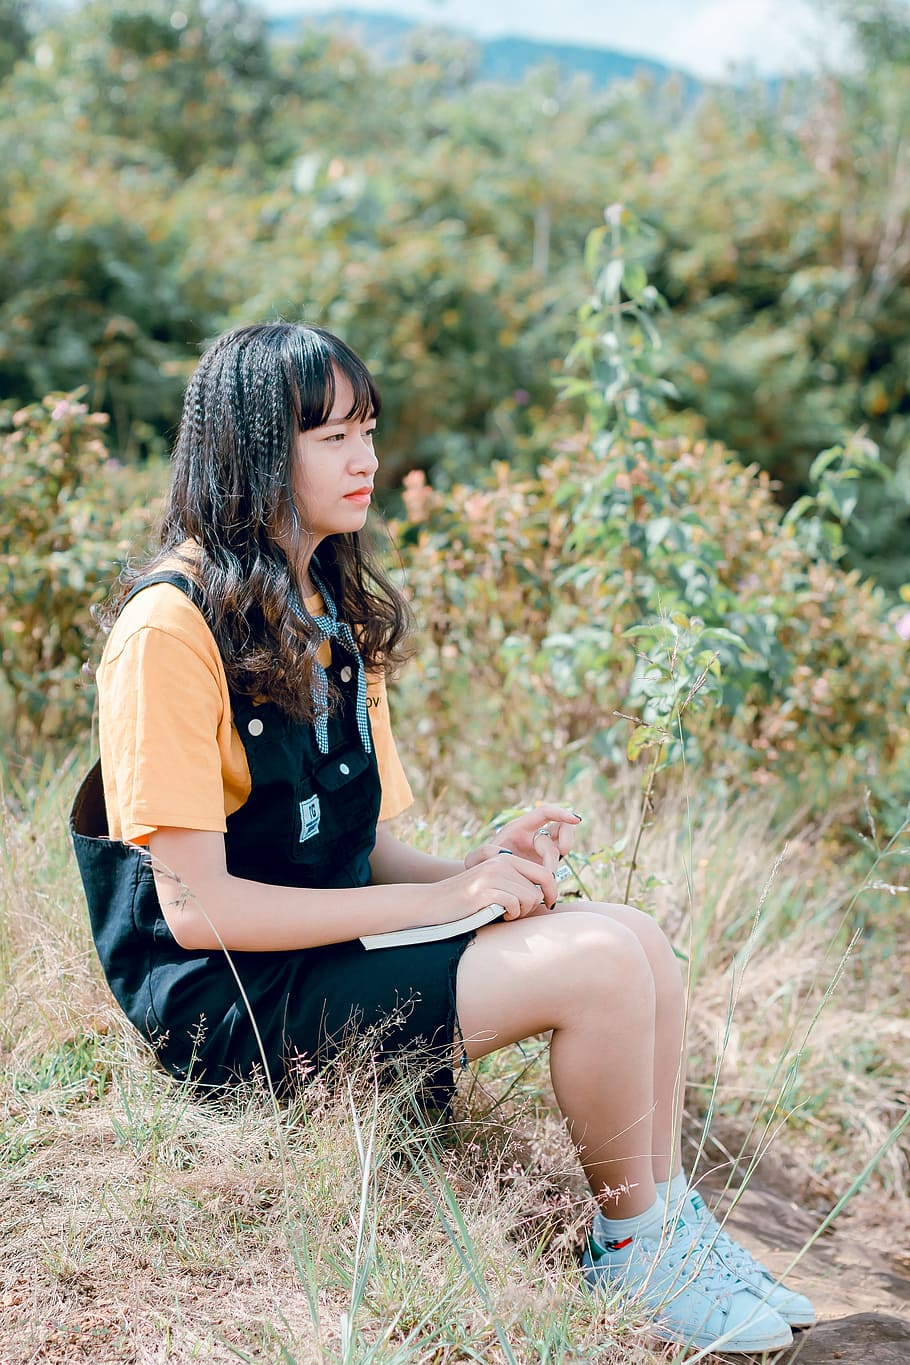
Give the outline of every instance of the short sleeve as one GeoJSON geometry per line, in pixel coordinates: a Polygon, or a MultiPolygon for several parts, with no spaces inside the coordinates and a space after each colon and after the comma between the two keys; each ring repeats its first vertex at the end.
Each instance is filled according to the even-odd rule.
{"type": "Polygon", "coordinates": [[[226,831],[225,744],[231,745],[229,698],[216,645],[198,611],[176,587],[162,585],[147,589],[125,610],[114,629],[98,671],[99,719],[102,767],[111,837],[145,843],[152,830],[164,826],[220,832],[226,831]],[[165,604],[166,629],[149,618],[149,610],[159,605],[162,594],[173,594],[165,604]]]}
{"type": "MultiPolygon", "coordinates": [[[[243,744],[232,722],[230,693],[218,647],[200,611],[178,587],[165,583],[148,587],[128,603],[115,624],[97,672],[101,755],[110,837],[144,844],[157,827],[173,827],[225,833],[227,816],[245,803],[250,793],[250,775],[243,744]]],[[[385,683],[381,676],[368,679],[368,703],[382,791],[380,819],[393,818],[414,800],[392,736],[385,683]]]]}
{"type": "Polygon", "coordinates": [[[413,801],[413,795],[398,754],[392,730],[385,679],[381,676],[368,675],[368,703],[372,733],[376,754],[382,791],[382,800],[379,818],[381,822],[390,819],[404,811],[413,801]]]}

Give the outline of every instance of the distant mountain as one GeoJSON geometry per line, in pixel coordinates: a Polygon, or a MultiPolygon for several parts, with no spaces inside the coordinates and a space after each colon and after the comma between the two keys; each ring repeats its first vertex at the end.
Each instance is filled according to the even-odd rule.
{"type": "MultiPolygon", "coordinates": [[[[566,75],[587,74],[596,87],[644,74],[661,84],[671,78],[678,80],[689,98],[699,92],[703,85],[689,74],[672,68],[658,61],[613,50],[512,37],[484,40],[449,25],[438,25],[456,38],[468,39],[481,50],[480,78],[499,83],[518,83],[529,71],[542,66],[558,66],[566,75]]],[[[269,20],[269,31],[278,39],[295,39],[307,28],[329,29],[353,38],[383,62],[397,62],[406,58],[408,38],[422,25],[394,14],[338,9],[323,12],[281,16],[269,20]]]]}

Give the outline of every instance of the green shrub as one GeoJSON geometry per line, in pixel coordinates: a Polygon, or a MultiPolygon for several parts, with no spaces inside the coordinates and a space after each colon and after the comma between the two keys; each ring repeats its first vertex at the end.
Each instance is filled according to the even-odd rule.
{"type": "Polygon", "coordinates": [[[668,735],[665,756],[705,761],[716,772],[761,784],[813,775],[812,795],[818,809],[843,799],[854,812],[862,805],[866,785],[891,771],[908,747],[906,647],[883,591],[838,567],[823,517],[849,518],[851,475],[872,461],[866,446],[831,452],[819,465],[820,490],[801,518],[782,519],[766,473],[740,465],[721,444],[661,434],[666,386],[658,377],[653,313],[659,302],[639,267],[626,264],[618,209],[588,247],[596,287],[584,309],[564,388],[587,405],[584,429],[563,431],[559,451],[533,478],[517,478],[503,465],[484,489],[457,487],[441,497],[414,475],[404,491],[410,518],[401,528],[406,574],[424,626],[426,645],[403,688],[415,692],[414,709],[430,707],[432,723],[416,740],[421,768],[483,803],[501,783],[537,790],[583,771],[611,772],[624,757],[632,727],[668,718],[701,674],[714,695],[686,718],[685,735],[668,735]],[[478,740],[495,732],[498,766],[483,774],[478,740]]]}
{"type": "Polygon", "coordinates": [[[90,611],[108,592],[125,557],[148,536],[161,475],[157,467],[142,471],[123,467],[109,457],[104,438],[107,416],[89,412],[80,392],[52,395],[13,414],[0,414],[0,675],[9,712],[7,731],[19,755],[35,757],[42,748],[73,745],[88,734],[92,708],[92,689],[85,686],[82,669],[95,647],[97,633],[90,611]]]}

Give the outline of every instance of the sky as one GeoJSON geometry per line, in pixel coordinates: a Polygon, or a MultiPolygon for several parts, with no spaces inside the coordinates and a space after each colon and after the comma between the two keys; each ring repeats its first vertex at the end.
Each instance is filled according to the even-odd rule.
{"type": "Polygon", "coordinates": [[[707,79],[723,77],[736,67],[748,66],[761,76],[843,62],[846,44],[833,16],[833,0],[509,0],[259,0],[268,13],[275,15],[324,11],[335,8],[384,11],[427,22],[440,22],[487,38],[507,34],[617,49],[637,55],[652,57],[707,79]]]}

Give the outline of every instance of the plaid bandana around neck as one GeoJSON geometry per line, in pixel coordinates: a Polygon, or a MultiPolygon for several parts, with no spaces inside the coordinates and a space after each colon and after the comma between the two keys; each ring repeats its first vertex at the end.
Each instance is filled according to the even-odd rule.
{"type": "MultiPolygon", "coordinates": [[[[366,754],[371,753],[372,749],[367,707],[367,689],[364,665],[349,625],[339,620],[333,599],[328,589],[310,564],[310,575],[314,586],[323,598],[324,614],[314,616],[307,613],[295,589],[291,600],[293,608],[302,619],[313,620],[322,641],[336,641],[353,656],[357,671],[356,717],[359,732],[366,754]]],[[[317,744],[321,753],[328,753],[328,679],[325,669],[317,658],[314,662],[312,693],[316,711],[314,726],[317,744]]]]}

